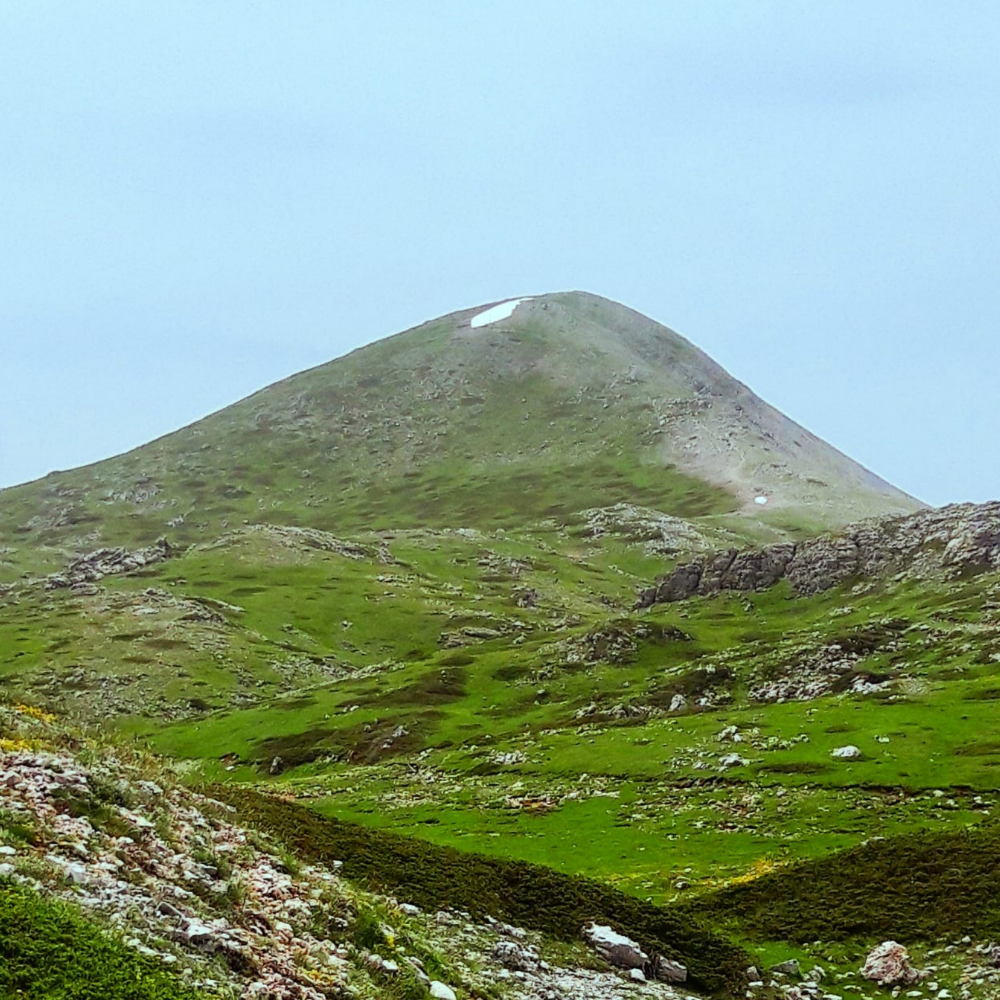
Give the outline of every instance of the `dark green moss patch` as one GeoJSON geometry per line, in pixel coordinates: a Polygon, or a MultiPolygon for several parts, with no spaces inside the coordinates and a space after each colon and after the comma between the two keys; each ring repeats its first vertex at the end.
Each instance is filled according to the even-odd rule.
{"type": "Polygon", "coordinates": [[[358,705],[367,703],[396,706],[439,705],[461,699],[465,694],[466,674],[464,670],[452,668],[431,671],[412,684],[375,696],[370,699],[358,699],[358,705]]]}
{"type": "Polygon", "coordinates": [[[74,909],[60,903],[48,901],[30,890],[6,881],[0,881],[0,998],[30,997],[35,1000],[196,1000],[200,995],[166,972],[160,963],[144,958],[114,938],[107,936],[74,909]]]}
{"type": "Polygon", "coordinates": [[[500,667],[493,672],[493,678],[498,681],[506,683],[518,680],[529,675],[532,668],[527,665],[519,663],[511,663],[500,667]]]}
{"type": "Polygon", "coordinates": [[[471,665],[474,661],[474,657],[468,653],[460,652],[455,652],[442,655],[438,662],[444,666],[462,666],[471,665]]]}
{"type": "Polygon", "coordinates": [[[274,757],[280,757],[286,767],[292,767],[312,762],[331,752],[333,748],[329,741],[336,731],[331,728],[315,728],[303,732],[267,738],[258,741],[259,754],[257,759],[262,763],[270,762],[274,757]]]}
{"type": "Polygon", "coordinates": [[[691,703],[700,697],[722,688],[728,687],[734,679],[734,672],[726,666],[719,666],[711,670],[699,668],[690,671],[673,680],[669,685],[647,693],[647,701],[656,707],[665,708],[669,707],[675,695],[679,694],[691,703]]]}
{"type": "Polygon", "coordinates": [[[981,688],[972,690],[964,695],[964,700],[974,701],[975,700],[1000,700],[1000,688],[981,688]]]}
{"type": "Polygon", "coordinates": [[[800,943],[817,940],[840,941],[861,936],[872,940],[948,940],[965,933],[985,939],[1000,933],[1000,829],[995,825],[974,830],[942,834],[917,834],[877,841],[813,861],[804,862],[743,885],[731,887],[678,908],[677,913],[731,929],[752,940],[783,940],[800,943]]]}
{"type": "Polygon", "coordinates": [[[956,748],[954,752],[956,756],[986,756],[996,754],[1000,754],[1000,740],[988,740],[969,744],[956,748]]]}
{"type": "Polygon", "coordinates": [[[877,651],[896,638],[909,627],[909,622],[902,619],[893,619],[888,621],[858,628],[834,638],[832,642],[840,647],[844,652],[860,656],[867,656],[877,651]]]}
{"type": "Polygon", "coordinates": [[[426,737],[440,717],[437,712],[431,710],[403,717],[366,722],[340,729],[317,727],[303,732],[259,739],[253,759],[263,768],[268,768],[275,757],[280,757],[283,770],[327,758],[355,763],[371,764],[395,756],[417,752],[423,748],[426,737]]]}
{"type": "Polygon", "coordinates": [[[802,774],[815,775],[830,771],[831,767],[827,763],[808,761],[795,761],[791,762],[784,762],[762,765],[758,770],[763,773],[780,774],[802,774]]]}

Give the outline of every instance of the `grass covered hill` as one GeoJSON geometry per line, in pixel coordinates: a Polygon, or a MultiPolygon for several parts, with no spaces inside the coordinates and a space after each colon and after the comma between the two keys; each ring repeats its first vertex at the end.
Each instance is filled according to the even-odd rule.
{"type": "Polygon", "coordinates": [[[288,524],[340,533],[407,528],[512,528],[551,519],[564,524],[582,510],[629,502],[680,517],[729,525],[744,534],[772,536],[844,524],[863,516],[911,511],[921,506],[775,411],[681,336],[630,309],[593,295],[574,292],[522,300],[510,316],[482,326],[471,325],[481,308],[452,313],[276,384],[208,418],[117,458],[0,492],[0,581],[26,571],[54,570],[67,554],[108,546],[143,547],[165,534],[176,546],[204,542],[246,522],[288,524]]]}

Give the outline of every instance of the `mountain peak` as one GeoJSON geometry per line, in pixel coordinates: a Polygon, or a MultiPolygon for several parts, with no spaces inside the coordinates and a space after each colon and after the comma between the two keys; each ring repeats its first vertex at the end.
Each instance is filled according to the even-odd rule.
{"type": "Polygon", "coordinates": [[[215,414],[125,455],[12,490],[0,501],[0,527],[44,545],[88,551],[97,544],[149,544],[168,530],[179,543],[200,541],[215,527],[262,520],[334,531],[443,527],[512,528],[546,520],[565,525],[585,510],[628,503],[733,531],[761,542],[838,527],[865,516],[911,512],[921,505],[783,416],[679,334],[634,310],[591,293],[575,291],[510,298],[451,313],[273,385],[215,414]]]}

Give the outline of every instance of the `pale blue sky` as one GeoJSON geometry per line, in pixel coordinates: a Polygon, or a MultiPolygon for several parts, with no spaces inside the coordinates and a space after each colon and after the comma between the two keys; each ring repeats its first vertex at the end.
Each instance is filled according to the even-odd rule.
{"type": "Polygon", "coordinates": [[[0,20],[0,487],[108,456],[183,425],[285,375],[447,311],[516,295],[580,287],[624,302],[681,331],[769,401],[896,484],[931,502],[1000,497],[1000,233],[1000,7],[994,2],[573,2],[179,2],[3,0],[0,20]]]}

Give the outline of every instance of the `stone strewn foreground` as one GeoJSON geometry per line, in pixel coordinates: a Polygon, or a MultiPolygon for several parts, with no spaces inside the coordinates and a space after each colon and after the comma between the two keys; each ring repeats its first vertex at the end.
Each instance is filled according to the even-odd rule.
{"type": "MultiPolygon", "coordinates": [[[[553,957],[542,936],[491,919],[477,923],[466,913],[425,912],[407,903],[361,890],[339,875],[340,863],[303,865],[268,838],[235,822],[232,807],[185,789],[156,759],[90,745],[82,755],[74,737],[65,741],[50,728],[51,718],[34,709],[0,707],[0,880],[11,879],[46,896],[75,905],[142,954],[174,970],[180,980],[212,997],[245,1000],[319,1000],[424,995],[442,1000],[488,995],[517,1000],[692,1000],[667,982],[648,982],[632,960],[618,960],[582,943],[553,957]]],[[[669,962],[670,978],[682,979],[685,970],[669,962]]]]}
{"type": "Polygon", "coordinates": [[[795,595],[812,595],[853,580],[870,580],[903,575],[914,578],[953,578],[976,575],[1000,569],[1000,501],[978,505],[970,504],[952,505],[903,517],[863,521],[841,534],[829,535],[798,543],[781,543],[750,551],[725,550],[680,565],[656,585],[641,592],[636,606],[643,607],[729,591],[753,591],[766,589],[787,578],[795,595]]]}

